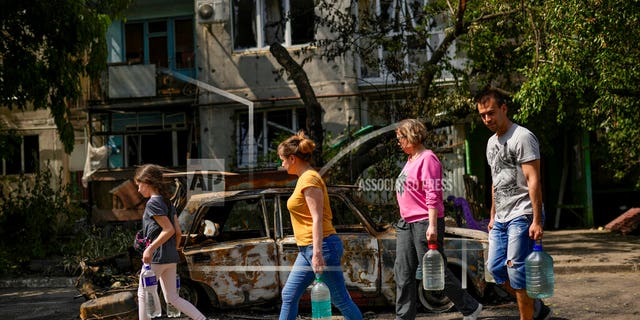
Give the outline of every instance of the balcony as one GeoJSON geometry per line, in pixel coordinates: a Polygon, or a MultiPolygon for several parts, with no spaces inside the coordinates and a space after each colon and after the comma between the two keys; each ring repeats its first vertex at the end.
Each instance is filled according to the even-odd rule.
{"type": "Polygon", "coordinates": [[[109,66],[100,79],[94,79],[92,82],[90,98],[95,104],[106,103],[113,100],[136,99],[163,98],[172,97],[190,97],[196,94],[196,86],[177,79],[169,75],[158,73],[155,64],[114,64],[109,66]]]}

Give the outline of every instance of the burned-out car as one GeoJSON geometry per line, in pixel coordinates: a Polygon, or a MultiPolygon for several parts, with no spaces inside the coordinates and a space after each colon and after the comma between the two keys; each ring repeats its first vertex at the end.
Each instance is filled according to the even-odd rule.
{"type": "MultiPolygon", "coordinates": [[[[260,304],[279,304],[281,291],[298,252],[294,238],[286,202],[294,188],[287,187],[213,192],[193,195],[180,215],[180,220],[184,234],[182,246],[184,261],[178,268],[183,282],[181,294],[195,304],[205,303],[217,308],[225,309],[252,306],[260,304]]],[[[329,186],[329,192],[334,225],[344,245],[342,264],[346,284],[354,301],[361,307],[391,305],[395,304],[395,287],[393,269],[396,245],[395,229],[390,225],[377,225],[356,203],[350,195],[354,188],[329,186]]],[[[445,243],[449,266],[474,293],[481,296],[485,288],[485,271],[486,233],[456,228],[447,228],[445,243]]],[[[428,310],[442,311],[450,309],[453,304],[441,294],[419,290],[420,301],[428,310]]],[[[306,294],[302,301],[303,305],[309,299],[306,294]]]]}

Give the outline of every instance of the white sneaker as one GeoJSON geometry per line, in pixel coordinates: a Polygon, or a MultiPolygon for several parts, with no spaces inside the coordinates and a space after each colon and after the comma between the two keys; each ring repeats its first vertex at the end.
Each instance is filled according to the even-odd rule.
{"type": "Polygon", "coordinates": [[[478,306],[476,310],[471,314],[463,317],[463,320],[476,320],[480,314],[481,312],[483,307],[482,304],[478,304],[478,306]]]}

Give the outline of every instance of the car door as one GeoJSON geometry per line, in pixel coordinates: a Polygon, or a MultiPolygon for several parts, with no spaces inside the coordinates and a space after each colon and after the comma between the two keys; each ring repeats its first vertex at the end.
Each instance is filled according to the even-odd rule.
{"type": "MultiPolygon", "coordinates": [[[[380,281],[380,257],[378,240],[369,231],[358,215],[354,212],[354,208],[347,203],[343,197],[331,194],[330,199],[334,222],[338,235],[343,242],[344,251],[342,259],[342,265],[345,282],[353,300],[359,305],[377,304],[376,300],[369,298],[378,296],[380,281]]],[[[277,198],[278,216],[281,220],[276,238],[277,246],[279,253],[279,262],[283,267],[280,272],[281,287],[285,283],[290,270],[284,266],[292,266],[299,251],[294,238],[289,213],[286,207],[286,202],[289,196],[288,194],[282,194],[277,198]]]]}
{"type": "Polygon", "coordinates": [[[184,253],[191,279],[209,286],[216,294],[218,307],[238,307],[270,302],[279,298],[278,276],[274,267],[277,263],[277,254],[274,241],[270,234],[270,227],[266,217],[264,198],[258,194],[248,197],[240,197],[207,204],[199,210],[190,233],[188,242],[184,249],[184,253]],[[215,226],[216,232],[211,232],[211,226],[215,226]],[[209,229],[206,236],[204,229],[209,229]]]}
{"type": "Polygon", "coordinates": [[[380,255],[379,242],[375,235],[368,229],[366,224],[361,218],[355,208],[349,202],[346,198],[339,194],[330,194],[330,202],[332,210],[334,227],[343,243],[344,251],[342,262],[343,271],[347,287],[357,288],[364,297],[375,295],[379,292],[380,280],[380,255]]]}

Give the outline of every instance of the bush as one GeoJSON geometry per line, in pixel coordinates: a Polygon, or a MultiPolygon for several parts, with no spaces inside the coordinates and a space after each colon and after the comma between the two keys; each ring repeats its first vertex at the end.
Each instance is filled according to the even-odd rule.
{"type": "Polygon", "coordinates": [[[74,244],[77,235],[74,230],[74,223],[88,214],[72,201],[69,186],[63,186],[61,180],[53,177],[51,171],[46,168],[36,173],[32,178],[22,175],[9,182],[15,186],[9,190],[4,184],[0,201],[0,273],[10,273],[21,272],[30,260],[54,256],[62,256],[71,251],[76,250],[74,244]]]}

